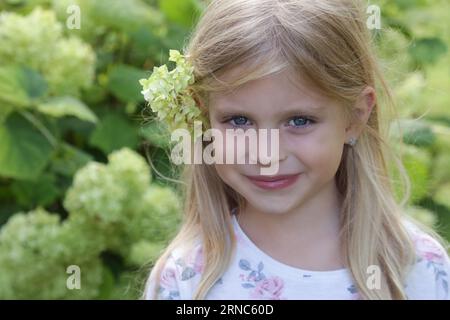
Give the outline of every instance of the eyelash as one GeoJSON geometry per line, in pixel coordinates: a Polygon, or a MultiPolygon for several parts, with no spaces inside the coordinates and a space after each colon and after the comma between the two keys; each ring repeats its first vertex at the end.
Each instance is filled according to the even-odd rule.
{"type": "MultiPolygon", "coordinates": [[[[293,125],[292,127],[296,129],[300,129],[305,128],[315,123],[315,120],[306,116],[293,116],[289,121],[289,122],[296,119],[304,119],[310,124],[308,124],[301,126],[297,126],[293,125]]],[[[248,118],[244,116],[238,115],[227,118],[224,122],[228,123],[237,118],[244,118],[248,120],[248,118]]],[[[230,123],[230,125],[236,128],[238,128],[246,125],[239,125],[230,123]]]]}

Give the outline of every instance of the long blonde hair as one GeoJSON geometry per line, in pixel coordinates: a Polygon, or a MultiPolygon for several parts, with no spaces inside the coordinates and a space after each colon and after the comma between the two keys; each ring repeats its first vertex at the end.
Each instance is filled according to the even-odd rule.
{"type": "MultiPolygon", "coordinates": [[[[352,116],[354,103],[361,92],[368,85],[376,88],[378,100],[363,131],[354,147],[345,146],[342,161],[336,174],[336,184],[343,200],[341,210],[341,233],[346,265],[350,270],[361,297],[365,299],[406,299],[404,288],[405,277],[415,258],[414,247],[402,222],[405,218],[403,206],[408,202],[410,185],[400,159],[390,152],[387,136],[389,127],[384,126],[395,112],[392,96],[373,53],[372,38],[366,26],[366,17],[362,1],[342,0],[217,0],[209,3],[183,51],[192,63],[196,80],[192,87],[193,94],[207,116],[209,93],[233,89],[245,83],[286,69],[293,70],[307,79],[325,94],[342,102],[346,107],[346,114],[352,116]],[[401,174],[406,192],[400,204],[395,199],[388,166],[388,154],[401,174]],[[382,271],[382,284],[380,290],[371,290],[366,286],[367,268],[372,265],[379,266],[382,271]],[[233,74],[233,80],[224,81],[221,76],[239,66],[240,72],[233,74]]],[[[197,164],[185,166],[182,178],[186,185],[183,221],[178,233],[164,251],[154,266],[155,279],[159,279],[163,267],[174,248],[185,248],[186,252],[192,249],[197,238],[201,236],[205,264],[200,282],[192,299],[204,299],[211,288],[228,267],[236,246],[230,212],[233,207],[243,208],[245,200],[220,179],[213,165],[197,164]]]]}

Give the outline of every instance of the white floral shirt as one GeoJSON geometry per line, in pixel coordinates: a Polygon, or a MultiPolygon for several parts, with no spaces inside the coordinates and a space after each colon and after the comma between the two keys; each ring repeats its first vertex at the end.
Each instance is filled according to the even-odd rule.
{"type": "MultiPolygon", "coordinates": [[[[315,271],[305,270],[284,264],[276,260],[257,247],[247,236],[240,227],[234,214],[232,218],[237,241],[237,247],[231,263],[226,271],[207,294],[206,299],[213,300],[243,300],[252,299],[265,300],[338,299],[359,299],[359,295],[348,269],[342,269],[330,271],[315,271]]],[[[407,223],[408,229],[411,233],[416,248],[417,256],[416,264],[411,269],[406,280],[405,289],[408,299],[450,299],[448,287],[450,270],[450,261],[448,255],[438,242],[409,223],[407,223]]],[[[202,247],[199,242],[190,255],[184,258],[177,251],[173,251],[161,273],[161,280],[158,290],[158,299],[174,299],[191,300],[200,280],[203,267],[202,247]]],[[[150,300],[155,285],[153,272],[150,274],[150,282],[145,297],[150,300]]]]}

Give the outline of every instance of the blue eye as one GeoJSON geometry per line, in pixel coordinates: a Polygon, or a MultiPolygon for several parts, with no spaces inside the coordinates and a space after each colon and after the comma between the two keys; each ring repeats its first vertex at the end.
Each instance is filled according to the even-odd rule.
{"type": "Polygon", "coordinates": [[[234,121],[234,125],[233,123],[230,123],[234,126],[241,126],[246,125],[248,118],[247,118],[243,116],[233,116],[230,120],[230,121],[234,121]]]}
{"type": "MultiPolygon", "coordinates": [[[[306,127],[316,122],[314,120],[307,117],[302,116],[298,116],[289,120],[289,126],[291,126],[295,128],[301,128],[306,127]]],[[[232,126],[237,127],[251,125],[251,123],[246,116],[231,116],[227,122],[230,123],[232,126]]]]}
{"type": "Polygon", "coordinates": [[[294,117],[289,121],[289,125],[295,127],[305,127],[315,122],[311,119],[306,117],[294,117]]]}

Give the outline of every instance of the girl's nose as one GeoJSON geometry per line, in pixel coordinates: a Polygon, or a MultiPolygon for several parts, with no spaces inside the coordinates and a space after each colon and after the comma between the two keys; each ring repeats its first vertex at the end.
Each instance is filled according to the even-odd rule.
{"type": "Polygon", "coordinates": [[[264,157],[259,156],[259,152],[257,153],[251,153],[250,152],[249,157],[252,162],[250,163],[256,163],[263,166],[266,166],[277,161],[280,162],[281,162],[287,159],[287,153],[283,152],[280,152],[278,158],[277,155],[275,155],[268,158],[270,158],[270,162],[267,161],[267,155],[263,156],[264,157]]]}
{"type": "Polygon", "coordinates": [[[271,135],[273,134],[268,134],[266,139],[263,135],[259,137],[258,141],[257,152],[249,152],[249,158],[251,161],[251,163],[256,163],[263,166],[269,165],[274,163],[279,162],[286,160],[288,156],[287,151],[283,147],[280,140],[279,134],[271,135]]]}

